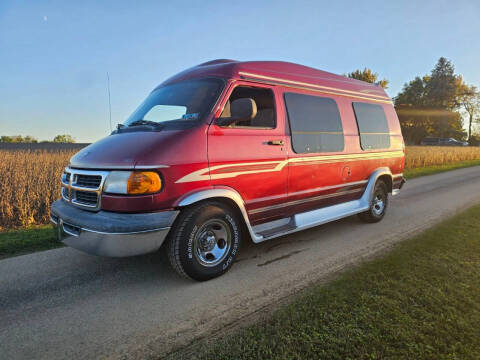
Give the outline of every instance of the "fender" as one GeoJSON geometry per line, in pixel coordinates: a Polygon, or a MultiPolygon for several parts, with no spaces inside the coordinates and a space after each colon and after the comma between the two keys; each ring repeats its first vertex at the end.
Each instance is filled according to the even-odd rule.
{"type": "Polygon", "coordinates": [[[225,186],[226,187],[216,187],[208,189],[201,190],[190,194],[179,201],[178,206],[180,207],[184,207],[195,203],[204,200],[214,198],[224,198],[232,200],[237,206],[243,217],[246,226],[253,241],[258,242],[262,241],[262,236],[255,233],[250,223],[243,199],[239,193],[233,189],[225,186]]]}
{"type": "MultiPolygon", "coordinates": [[[[389,168],[387,167],[383,167],[377,169],[370,175],[368,183],[364,193],[362,196],[361,201],[364,205],[368,205],[367,210],[370,206],[370,204],[373,198],[374,190],[375,185],[378,179],[383,176],[388,176],[390,179],[392,184],[393,182],[393,176],[389,168]]],[[[389,192],[392,192],[392,189],[389,189],[389,192]]]]}

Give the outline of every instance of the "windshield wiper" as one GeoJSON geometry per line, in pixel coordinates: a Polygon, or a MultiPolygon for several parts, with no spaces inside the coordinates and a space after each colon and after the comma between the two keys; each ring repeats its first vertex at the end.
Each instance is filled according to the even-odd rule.
{"type": "Polygon", "coordinates": [[[137,120],[129,124],[128,127],[143,125],[148,125],[152,126],[157,127],[161,124],[153,121],[141,119],[139,120],[137,120]]]}

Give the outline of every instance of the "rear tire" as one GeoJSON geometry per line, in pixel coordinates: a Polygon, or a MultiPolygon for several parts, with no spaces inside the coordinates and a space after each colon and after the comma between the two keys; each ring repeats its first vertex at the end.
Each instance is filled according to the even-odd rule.
{"type": "Polygon", "coordinates": [[[230,269],[238,252],[240,245],[242,227],[237,215],[229,206],[217,201],[206,201],[183,210],[180,214],[170,232],[167,242],[167,252],[169,260],[172,266],[181,276],[199,281],[205,281],[220,276],[230,269]]]}
{"type": "Polygon", "coordinates": [[[374,223],[378,222],[382,220],[387,210],[388,206],[388,194],[389,194],[387,186],[384,181],[379,180],[375,185],[374,191],[370,208],[369,210],[358,215],[361,220],[368,223],[374,223]]]}

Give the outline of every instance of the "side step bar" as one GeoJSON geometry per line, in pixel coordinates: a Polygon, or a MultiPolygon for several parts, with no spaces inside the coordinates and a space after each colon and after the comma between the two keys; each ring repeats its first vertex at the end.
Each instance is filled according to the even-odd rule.
{"type": "Polygon", "coordinates": [[[295,215],[290,218],[282,219],[285,224],[278,226],[274,226],[279,220],[269,223],[253,226],[253,230],[259,239],[260,238],[264,241],[320,225],[346,217],[363,212],[368,210],[370,202],[366,203],[360,199],[319,209],[301,213],[295,215]],[[273,227],[267,227],[270,223],[273,227]]]}

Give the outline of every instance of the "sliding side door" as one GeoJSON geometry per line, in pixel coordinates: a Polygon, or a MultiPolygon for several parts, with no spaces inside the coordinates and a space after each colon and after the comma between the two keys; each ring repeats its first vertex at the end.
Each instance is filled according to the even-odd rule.
{"type": "Polygon", "coordinates": [[[336,99],[322,94],[286,90],[283,96],[284,103],[290,127],[290,134],[288,138],[289,158],[288,193],[288,200],[286,204],[289,213],[293,214],[320,208],[359,198],[364,188],[364,181],[356,182],[349,182],[351,171],[349,166],[350,156],[346,151],[344,130],[338,104],[336,99]]]}

